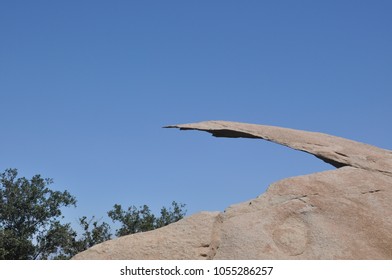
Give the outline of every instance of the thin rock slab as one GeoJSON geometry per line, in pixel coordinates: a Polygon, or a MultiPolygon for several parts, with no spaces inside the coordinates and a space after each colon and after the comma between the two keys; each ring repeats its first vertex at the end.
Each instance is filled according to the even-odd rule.
{"type": "Polygon", "coordinates": [[[286,146],[291,148],[309,153],[336,167],[351,166],[363,169],[382,172],[392,176],[392,151],[379,148],[374,146],[343,138],[322,133],[299,130],[272,126],[223,121],[207,121],[205,122],[167,126],[164,128],[178,128],[182,130],[196,130],[208,132],[217,137],[240,138],[255,138],[262,139],[286,146]]]}

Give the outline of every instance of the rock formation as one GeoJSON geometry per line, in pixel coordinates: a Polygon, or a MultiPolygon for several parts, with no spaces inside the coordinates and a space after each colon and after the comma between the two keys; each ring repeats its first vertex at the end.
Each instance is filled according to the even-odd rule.
{"type": "Polygon", "coordinates": [[[215,137],[246,138],[257,138],[270,141],[312,154],[338,168],[333,170],[285,179],[272,184],[265,193],[252,200],[228,207],[224,212],[204,212],[190,216],[178,222],[153,231],[126,236],[99,244],[75,256],[74,259],[392,259],[392,152],[369,145],[325,134],[268,126],[219,121],[211,121],[202,123],[168,126],[184,130],[198,130],[212,133],[215,137]]]}

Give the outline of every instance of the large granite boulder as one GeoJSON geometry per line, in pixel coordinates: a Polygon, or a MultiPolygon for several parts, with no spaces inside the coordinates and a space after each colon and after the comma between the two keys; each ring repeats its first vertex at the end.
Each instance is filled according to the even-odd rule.
{"type": "Polygon", "coordinates": [[[153,231],[126,236],[99,244],[75,256],[74,259],[392,259],[392,152],[381,148],[325,134],[268,126],[219,121],[211,121],[202,123],[168,126],[184,130],[198,130],[212,133],[215,137],[246,138],[257,138],[270,141],[312,154],[338,168],[333,170],[285,179],[272,184],[265,193],[254,199],[228,207],[224,212],[204,212],[190,216],[178,222],[153,231]]]}

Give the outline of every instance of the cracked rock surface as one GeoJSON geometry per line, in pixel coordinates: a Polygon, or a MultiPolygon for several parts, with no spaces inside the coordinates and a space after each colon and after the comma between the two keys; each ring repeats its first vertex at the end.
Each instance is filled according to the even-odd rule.
{"type": "Polygon", "coordinates": [[[217,137],[242,138],[258,138],[270,141],[312,154],[336,167],[335,170],[284,179],[270,185],[267,191],[255,199],[230,206],[223,212],[201,212],[158,230],[126,236],[99,244],[75,256],[74,259],[392,259],[392,152],[381,148],[326,134],[269,126],[219,121],[209,121],[200,123],[168,126],[185,130],[196,130],[209,132],[217,137]]]}

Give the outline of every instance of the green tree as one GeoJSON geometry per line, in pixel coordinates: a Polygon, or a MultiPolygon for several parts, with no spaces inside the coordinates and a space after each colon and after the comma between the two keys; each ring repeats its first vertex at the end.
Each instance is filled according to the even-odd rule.
{"type": "MultiPolygon", "coordinates": [[[[69,223],[62,223],[63,217],[61,207],[76,206],[76,199],[67,191],[62,192],[50,190],[48,186],[53,183],[53,179],[44,179],[39,175],[35,175],[29,180],[24,177],[18,178],[17,169],[8,169],[0,175],[0,259],[24,260],[33,259],[68,259],[76,254],[104,241],[111,239],[111,227],[105,222],[100,223],[93,217],[89,220],[85,215],[78,220],[82,232],[78,234],[69,223]]],[[[138,208],[131,206],[125,212],[119,204],[114,205],[114,209],[108,212],[108,216],[115,222],[121,222],[120,228],[116,232],[116,237],[134,233],[152,230],[180,220],[185,216],[184,204],[173,202],[170,208],[162,207],[160,216],[156,218],[147,205],[138,208]]]]}
{"type": "Polygon", "coordinates": [[[62,224],[60,220],[63,218],[61,208],[69,206],[76,206],[76,199],[67,191],[62,192],[50,190],[47,186],[53,183],[52,179],[45,179],[38,175],[33,176],[30,180],[23,177],[17,178],[18,173],[16,169],[8,169],[0,175],[0,259],[46,259],[51,255],[61,256],[65,254],[74,243],[76,234],[71,228],[69,224],[62,224]]]}
{"type": "Polygon", "coordinates": [[[83,232],[81,238],[75,241],[75,245],[73,246],[74,252],[69,253],[72,256],[91,247],[95,245],[111,239],[111,230],[110,225],[104,222],[99,225],[99,221],[95,220],[94,216],[90,219],[85,216],[79,219],[79,223],[82,228],[83,232]]]}
{"type": "Polygon", "coordinates": [[[147,205],[144,205],[138,208],[134,206],[130,206],[127,210],[124,210],[121,205],[117,204],[114,205],[114,209],[109,211],[108,215],[112,220],[114,222],[120,222],[121,224],[120,228],[116,230],[116,236],[120,237],[126,235],[135,233],[148,231],[156,229],[177,221],[183,218],[186,214],[186,210],[184,210],[185,204],[179,204],[173,200],[172,204],[172,208],[167,209],[166,207],[162,207],[161,211],[161,215],[158,217],[151,213],[151,211],[147,205]]]}
{"type": "Polygon", "coordinates": [[[178,221],[183,218],[186,214],[186,210],[184,209],[186,205],[173,201],[172,204],[172,208],[167,209],[166,207],[162,207],[160,213],[162,214],[155,221],[155,228],[159,228],[170,224],[178,221]]]}

